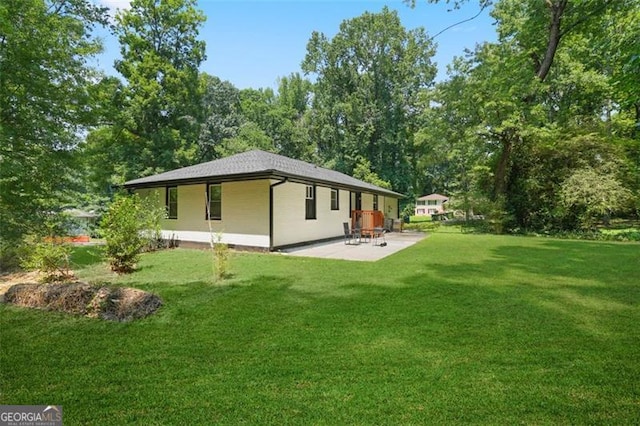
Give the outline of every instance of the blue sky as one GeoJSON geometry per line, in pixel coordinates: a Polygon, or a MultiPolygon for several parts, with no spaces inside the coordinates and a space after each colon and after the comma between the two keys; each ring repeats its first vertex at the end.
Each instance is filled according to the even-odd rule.
{"type": "MultiPolygon", "coordinates": [[[[229,81],[239,88],[277,87],[277,78],[300,71],[300,65],[306,53],[306,45],[313,31],[319,31],[330,37],[336,34],[342,21],[356,17],[366,12],[380,12],[385,5],[397,11],[405,28],[410,29],[423,26],[431,36],[452,24],[474,16],[479,10],[477,2],[471,1],[464,8],[447,12],[452,6],[445,4],[429,4],[424,0],[417,0],[415,9],[411,9],[400,0],[283,0],[278,1],[270,0],[199,0],[198,7],[206,14],[207,20],[200,32],[200,38],[205,40],[207,59],[201,66],[201,70],[229,81]]],[[[485,9],[478,18],[455,27],[436,37],[437,51],[434,59],[439,69],[438,80],[446,78],[446,66],[456,56],[462,55],[465,48],[473,48],[475,44],[485,41],[494,41],[496,37],[492,19],[485,9]]],[[[118,41],[103,30],[100,34],[104,41],[106,51],[97,60],[97,66],[109,74],[118,75],[113,69],[113,61],[119,57],[118,41]]],[[[106,6],[124,8],[129,3],[125,0],[97,0],[106,6]]]]}

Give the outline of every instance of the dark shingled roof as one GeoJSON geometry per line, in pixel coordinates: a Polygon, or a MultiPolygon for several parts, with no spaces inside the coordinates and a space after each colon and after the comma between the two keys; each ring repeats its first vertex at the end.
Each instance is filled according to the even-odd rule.
{"type": "Polygon", "coordinates": [[[181,184],[198,183],[215,180],[226,181],[262,178],[288,178],[293,181],[310,182],[328,185],[332,185],[398,197],[403,197],[403,195],[360,180],[339,172],[319,167],[306,162],[259,150],[254,150],[224,158],[129,181],[124,184],[125,188],[157,187],[169,184],[181,184]]]}

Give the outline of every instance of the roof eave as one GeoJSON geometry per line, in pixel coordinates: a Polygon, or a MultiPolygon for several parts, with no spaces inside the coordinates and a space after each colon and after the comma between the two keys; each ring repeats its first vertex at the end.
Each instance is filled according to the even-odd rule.
{"type": "Polygon", "coordinates": [[[125,189],[135,189],[154,188],[179,185],[214,183],[266,179],[287,179],[291,182],[307,184],[319,184],[323,186],[345,189],[356,191],[365,191],[380,195],[389,196],[400,198],[405,198],[405,195],[389,190],[382,188],[372,188],[346,184],[287,173],[276,170],[267,170],[259,172],[236,174],[190,178],[178,179],[170,179],[136,183],[135,181],[127,182],[121,186],[125,189]]]}
{"type": "Polygon", "coordinates": [[[122,188],[129,189],[155,188],[168,186],[208,183],[219,183],[223,182],[264,179],[268,179],[272,177],[271,171],[266,171],[262,172],[258,172],[212,176],[188,178],[176,179],[166,179],[147,182],[136,183],[135,181],[128,182],[122,185],[122,188]]]}

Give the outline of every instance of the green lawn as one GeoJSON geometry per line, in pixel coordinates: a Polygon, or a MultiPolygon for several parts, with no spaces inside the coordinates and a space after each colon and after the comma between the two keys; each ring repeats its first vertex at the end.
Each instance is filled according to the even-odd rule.
{"type": "Polygon", "coordinates": [[[115,323],[0,305],[0,404],[63,404],[65,424],[377,424],[431,424],[454,423],[510,424],[640,424],[640,245],[634,244],[436,233],[413,247],[375,263],[365,263],[240,253],[232,258],[232,277],[223,287],[209,284],[211,271],[206,252],[177,249],[144,256],[137,274],[115,279],[86,248],[74,259],[88,265],[78,273],[84,279],[114,282],[155,292],[166,302],[157,315],[132,323],[115,323]]]}

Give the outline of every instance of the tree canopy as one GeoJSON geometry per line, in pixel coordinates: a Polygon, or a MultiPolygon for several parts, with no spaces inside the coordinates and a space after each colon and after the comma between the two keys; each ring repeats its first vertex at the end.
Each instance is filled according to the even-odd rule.
{"type": "Polygon", "coordinates": [[[9,250],[27,232],[34,231],[46,221],[42,219],[68,201],[74,185],[75,147],[80,143],[82,132],[95,122],[94,105],[91,95],[95,73],[87,64],[89,58],[101,51],[100,42],[90,36],[92,27],[105,22],[104,10],[96,7],[90,1],[78,0],[59,1],[47,0],[7,0],[0,4],[0,233],[2,240],[2,251],[9,250]]]}
{"type": "Polygon", "coordinates": [[[331,39],[321,33],[313,32],[307,46],[307,54],[302,64],[304,72],[316,76],[311,114],[311,133],[318,145],[318,152],[325,163],[347,173],[352,173],[360,156],[371,162],[372,171],[401,191],[407,191],[411,185],[412,143],[420,93],[432,84],[437,70],[431,60],[435,50],[424,29],[405,30],[396,12],[384,7],[380,13],[367,13],[342,23],[339,32],[331,39]]]}
{"type": "MultiPolygon", "coordinates": [[[[120,76],[104,76],[89,66],[89,58],[101,51],[100,43],[90,35],[95,25],[108,25],[106,11],[88,0],[6,0],[0,4],[0,230],[4,248],[44,222],[41,218],[68,205],[111,197],[112,186],[126,180],[257,148],[324,165],[412,196],[435,192],[450,194],[467,213],[483,213],[500,223],[500,229],[571,229],[588,226],[613,214],[637,215],[640,208],[640,10],[637,0],[430,0],[426,3],[449,3],[455,12],[463,3],[474,3],[494,17],[498,40],[477,45],[450,63],[448,77],[436,84],[433,59],[437,46],[424,28],[406,29],[395,11],[386,8],[343,21],[334,36],[312,32],[301,66],[302,72],[280,77],[277,88],[237,89],[232,83],[200,71],[206,51],[199,33],[205,18],[194,0],[132,0],[130,9],[118,12],[110,27],[118,39],[122,57],[114,65],[120,76]]],[[[451,37],[446,30],[434,37],[451,37]]]]}

